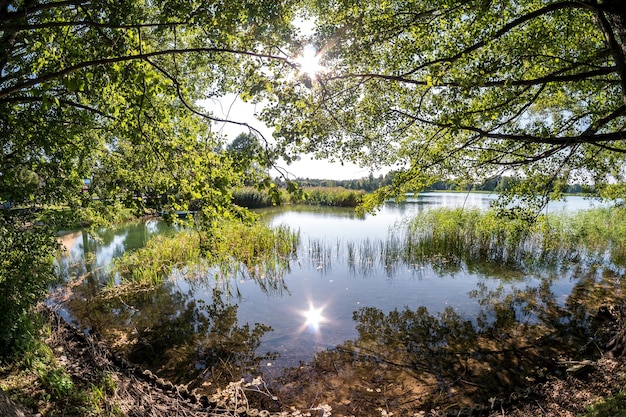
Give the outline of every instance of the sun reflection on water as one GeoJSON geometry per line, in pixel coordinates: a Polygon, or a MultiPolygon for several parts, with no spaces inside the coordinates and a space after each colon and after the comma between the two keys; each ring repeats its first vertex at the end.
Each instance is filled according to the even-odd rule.
{"type": "Polygon", "coordinates": [[[311,303],[309,303],[309,309],[301,312],[300,314],[305,318],[305,322],[301,330],[302,332],[306,329],[315,333],[319,332],[321,324],[326,322],[327,320],[323,315],[324,306],[317,308],[311,303]]]}

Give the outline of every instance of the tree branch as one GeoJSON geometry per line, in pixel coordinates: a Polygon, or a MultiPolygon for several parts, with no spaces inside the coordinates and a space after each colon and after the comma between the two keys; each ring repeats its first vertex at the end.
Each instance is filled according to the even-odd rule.
{"type": "Polygon", "coordinates": [[[70,0],[66,1],[53,2],[45,3],[41,3],[34,6],[27,5],[24,8],[9,12],[2,15],[3,20],[8,20],[28,18],[34,14],[46,10],[51,10],[57,8],[74,6],[77,7],[83,5],[90,4],[92,0],[70,0]]]}
{"type": "MultiPolygon", "coordinates": [[[[524,80],[500,80],[488,81],[481,83],[475,83],[471,85],[474,87],[511,87],[522,86],[526,87],[530,86],[543,85],[550,83],[577,82],[604,75],[609,75],[616,72],[617,67],[603,67],[598,69],[579,73],[564,75],[558,75],[550,74],[540,78],[524,80]]],[[[433,86],[432,82],[407,78],[403,76],[389,75],[370,73],[353,73],[326,78],[328,80],[354,78],[375,79],[379,79],[407,84],[422,86],[433,86]]],[[[461,83],[447,82],[435,83],[435,87],[450,87],[455,88],[462,87],[461,83]]],[[[607,80],[602,81],[607,82],[607,80]]]]}
{"type": "Polygon", "coordinates": [[[121,62],[129,62],[137,60],[147,60],[148,58],[167,55],[187,54],[196,53],[223,53],[248,56],[269,59],[279,61],[288,62],[288,58],[266,54],[227,48],[207,48],[192,48],[165,50],[135,54],[131,55],[97,59],[83,62],[73,65],[61,70],[42,75],[32,79],[15,84],[0,91],[0,99],[15,93],[42,83],[60,78],[82,69],[100,65],[106,65],[121,62]]]}
{"type": "MultiPolygon", "coordinates": [[[[103,117],[114,119],[113,117],[99,110],[92,107],[64,99],[59,99],[59,103],[64,105],[91,112],[103,117]]],[[[45,98],[43,97],[19,96],[14,96],[12,97],[0,99],[0,103],[24,103],[43,102],[45,98]]]]}
{"type": "Polygon", "coordinates": [[[525,23],[541,16],[558,10],[570,8],[588,8],[577,1],[562,1],[564,2],[553,3],[511,21],[498,30],[487,40],[483,39],[449,57],[442,58],[430,61],[420,65],[409,71],[401,75],[402,78],[413,74],[425,68],[438,63],[450,63],[455,61],[465,55],[475,51],[487,45],[488,41],[492,41],[503,36],[515,28],[525,23]]]}

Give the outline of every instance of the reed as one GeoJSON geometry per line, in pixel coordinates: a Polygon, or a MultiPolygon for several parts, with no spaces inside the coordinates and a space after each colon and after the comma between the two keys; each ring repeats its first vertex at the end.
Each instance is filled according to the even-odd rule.
{"type": "Polygon", "coordinates": [[[196,231],[184,230],[173,236],[158,235],[150,239],[144,247],[136,251],[126,253],[120,258],[114,261],[113,272],[119,274],[123,282],[150,285],[157,285],[170,275],[173,269],[182,268],[191,264],[200,265],[201,261],[200,242],[200,236],[196,231]]]}
{"type": "Polygon", "coordinates": [[[251,208],[256,208],[271,207],[276,203],[268,193],[260,191],[252,187],[245,187],[233,191],[233,202],[237,205],[242,207],[251,208]]]}
{"type": "Polygon", "coordinates": [[[444,256],[450,259],[491,261],[503,264],[528,265],[532,263],[553,264],[569,261],[602,262],[610,261],[616,264],[624,264],[626,260],[624,252],[626,248],[626,209],[618,207],[600,208],[577,212],[541,215],[532,221],[522,218],[503,216],[494,211],[487,211],[460,209],[445,209],[429,210],[421,213],[410,222],[403,244],[404,248],[402,258],[406,260],[414,260],[420,257],[444,256]]]}
{"type": "Polygon", "coordinates": [[[299,203],[309,205],[314,205],[340,207],[355,207],[362,202],[365,192],[361,190],[351,190],[340,187],[311,187],[304,189],[306,198],[302,201],[296,201],[293,203],[299,203]]]}
{"type": "Polygon", "coordinates": [[[250,269],[261,264],[269,264],[295,256],[296,251],[299,240],[299,234],[291,231],[287,226],[279,226],[271,228],[259,223],[248,225],[237,222],[229,222],[224,224],[212,234],[205,236],[202,246],[209,262],[213,264],[221,264],[234,260],[243,264],[250,269]]]}
{"type": "Polygon", "coordinates": [[[184,230],[173,236],[158,235],[151,239],[144,248],[126,254],[114,262],[113,273],[118,273],[123,283],[131,283],[143,285],[158,285],[170,276],[174,270],[181,272],[187,277],[200,276],[212,269],[218,268],[220,276],[230,276],[242,271],[242,265],[249,276],[255,279],[278,275],[287,268],[290,257],[294,256],[299,240],[299,234],[284,226],[269,228],[261,224],[248,225],[236,222],[224,222],[221,226],[209,233],[190,230],[184,230]]]}

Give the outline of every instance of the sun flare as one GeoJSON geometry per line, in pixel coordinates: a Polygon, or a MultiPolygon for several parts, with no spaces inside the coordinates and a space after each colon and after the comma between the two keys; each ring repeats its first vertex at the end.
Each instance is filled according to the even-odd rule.
{"type": "Polygon", "coordinates": [[[316,308],[310,303],[308,310],[300,312],[305,320],[302,331],[306,328],[317,332],[319,330],[320,324],[326,322],[326,318],[322,315],[324,307],[316,308]]]}
{"type": "Polygon", "coordinates": [[[304,48],[301,55],[300,55],[294,60],[299,67],[300,73],[306,75],[310,78],[314,78],[317,74],[324,71],[325,67],[320,64],[321,55],[317,52],[314,47],[309,45],[304,48]]]}
{"type": "Polygon", "coordinates": [[[322,308],[314,309],[316,308],[311,307],[308,311],[304,312],[304,316],[306,320],[305,325],[317,327],[323,321],[322,308]]]}

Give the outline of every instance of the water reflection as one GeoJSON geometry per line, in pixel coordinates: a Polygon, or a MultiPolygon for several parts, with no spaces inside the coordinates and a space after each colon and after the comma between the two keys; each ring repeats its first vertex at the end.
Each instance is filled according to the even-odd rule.
{"type": "Polygon", "coordinates": [[[58,239],[65,249],[65,255],[57,259],[57,273],[66,282],[75,281],[77,277],[82,278],[92,289],[88,296],[95,296],[101,286],[106,285],[110,279],[109,268],[113,260],[121,256],[125,253],[145,246],[146,242],[153,236],[160,234],[170,234],[176,231],[178,227],[154,219],[143,222],[141,221],[128,223],[122,226],[108,229],[103,228],[90,233],[79,231],[62,234],[58,239]]]}
{"type": "MultiPolygon", "coordinates": [[[[444,410],[490,404],[499,406],[545,380],[548,376],[565,377],[569,362],[597,358],[605,353],[616,326],[623,326],[624,317],[611,317],[609,321],[602,312],[611,306],[622,305],[626,296],[622,272],[599,269],[587,271],[574,268],[567,272],[574,282],[574,291],[565,298],[554,285],[560,281],[558,277],[548,274],[533,283],[512,288],[479,286],[470,295],[482,307],[477,315],[468,315],[449,307],[440,312],[431,312],[426,307],[397,309],[386,312],[376,307],[362,307],[352,314],[359,335],[334,349],[318,354],[305,373],[312,387],[321,387],[332,394],[322,395],[322,400],[344,405],[334,411],[365,415],[376,415],[358,408],[364,404],[354,400],[361,395],[370,403],[374,401],[383,402],[396,412],[437,408],[444,410]],[[364,390],[353,387],[357,380],[364,390]]],[[[281,382],[284,387],[283,395],[292,397],[293,401],[310,400],[314,392],[320,397],[320,388],[295,387],[291,380],[295,374],[287,372],[281,382]]]]}
{"type": "Polygon", "coordinates": [[[268,353],[260,355],[256,352],[261,337],[272,328],[263,324],[239,324],[237,316],[237,305],[230,304],[219,289],[214,289],[210,294],[207,301],[200,299],[191,292],[182,292],[172,281],[161,286],[145,290],[120,293],[113,290],[105,291],[93,299],[83,302],[75,298],[67,303],[74,314],[80,317],[82,325],[108,343],[115,351],[137,364],[177,383],[191,383],[191,387],[201,386],[205,380],[215,385],[224,384],[250,374],[257,374],[261,362],[273,359],[275,355],[268,353]]]}
{"type": "Polygon", "coordinates": [[[162,230],[158,223],[106,232],[98,240],[82,234],[67,238],[75,242],[61,269],[68,280],[77,282],[66,305],[81,326],[107,339],[121,353],[173,381],[203,383],[235,380],[247,373],[262,372],[282,382],[284,399],[308,401],[303,408],[320,402],[320,396],[334,396],[328,401],[339,414],[367,416],[380,403],[423,407],[438,404],[469,404],[507,395],[513,388],[533,385],[549,374],[564,374],[558,358],[574,359],[597,355],[606,343],[596,313],[603,304],[621,303],[623,271],[566,265],[558,268],[512,268],[470,257],[425,256],[405,239],[398,226],[400,217],[423,208],[423,204],[387,205],[378,216],[361,218],[346,210],[310,210],[277,216],[273,222],[299,228],[303,237],[297,261],[248,269],[242,266],[200,272],[182,268],[175,271],[163,287],[126,294],[107,290],[106,264],[114,257],[162,230]]]}
{"type": "Polygon", "coordinates": [[[317,308],[310,302],[308,310],[302,311],[301,314],[305,319],[305,321],[301,329],[301,331],[309,330],[308,331],[316,334],[320,332],[320,325],[328,321],[323,315],[324,307],[317,308]]]}

